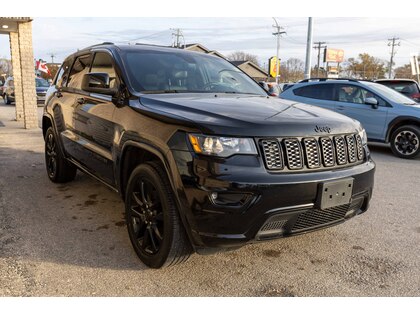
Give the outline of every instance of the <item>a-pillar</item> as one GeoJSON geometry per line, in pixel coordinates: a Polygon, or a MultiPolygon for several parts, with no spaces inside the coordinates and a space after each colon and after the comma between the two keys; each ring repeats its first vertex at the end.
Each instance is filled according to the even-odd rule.
{"type": "Polygon", "coordinates": [[[15,88],[16,108],[16,119],[21,121],[23,115],[24,127],[25,129],[34,128],[38,128],[37,101],[36,97],[35,78],[34,63],[32,41],[32,27],[31,22],[18,22],[18,33],[10,33],[10,41],[13,72],[15,88]]]}

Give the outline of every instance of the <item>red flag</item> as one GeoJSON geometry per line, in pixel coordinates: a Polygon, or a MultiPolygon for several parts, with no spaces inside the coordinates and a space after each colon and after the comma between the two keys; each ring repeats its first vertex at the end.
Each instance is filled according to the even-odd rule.
{"type": "Polygon", "coordinates": [[[48,74],[51,75],[51,73],[46,64],[46,62],[43,62],[41,59],[36,62],[36,68],[37,70],[48,74]]]}

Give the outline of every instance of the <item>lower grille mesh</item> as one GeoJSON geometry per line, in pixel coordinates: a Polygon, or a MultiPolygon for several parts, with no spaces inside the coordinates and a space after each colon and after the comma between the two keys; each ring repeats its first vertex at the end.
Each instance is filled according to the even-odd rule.
{"type": "Polygon", "coordinates": [[[363,199],[358,199],[355,201],[353,203],[321,210],[317,209],[310,210],[304,213],[300,214],[297,220],[292,229],[292,232],[296,232],[296,231],[314,227],[325,224],[344,219],[346,213],[350,210],[355,210],[359,209],[362,205],[363,199]]]}

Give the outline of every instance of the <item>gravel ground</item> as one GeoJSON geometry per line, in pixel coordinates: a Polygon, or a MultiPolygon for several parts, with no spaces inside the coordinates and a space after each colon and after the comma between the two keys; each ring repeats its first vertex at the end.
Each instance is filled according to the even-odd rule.
{"type": "Polygon", "coordinates": [[[375,189],[370,209],[366,213],[338,226],[305,235],[247,246],[235,251],[207,256],[194,255],[184,264],[161,270],[150,270],[140,262],[132,249],[123,219],[123,204],[117,194],[80,172],[72,183],[57,185],[51,183],[46,175],[43,157],[43,140],[40,130],[24,130],[13,120],[15,107],[0,105],[0,200],[0,296],[416,296],[420,296],[420,159],[404,160],[394,157],[387,147],[370,147],[377,166],[375,189]]]}

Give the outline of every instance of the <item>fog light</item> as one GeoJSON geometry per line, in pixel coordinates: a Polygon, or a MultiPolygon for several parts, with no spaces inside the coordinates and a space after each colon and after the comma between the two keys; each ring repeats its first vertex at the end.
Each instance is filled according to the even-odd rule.
{"type": "Polygon", "coordinates": [[[218,197],[218,193],[216,192],[212,192],[211,194],[211,198],[213,201],[217,199],[218,197]]]}
{"type": "Polygon", "coordinates": [[[211,192],[209,196],[210,201],[215,205],[218,206],[236,208],[240,208],[246,205],[251,201],[252,197],[252,195],[247,193],[242,193],[220,192],[211,192]]]}

